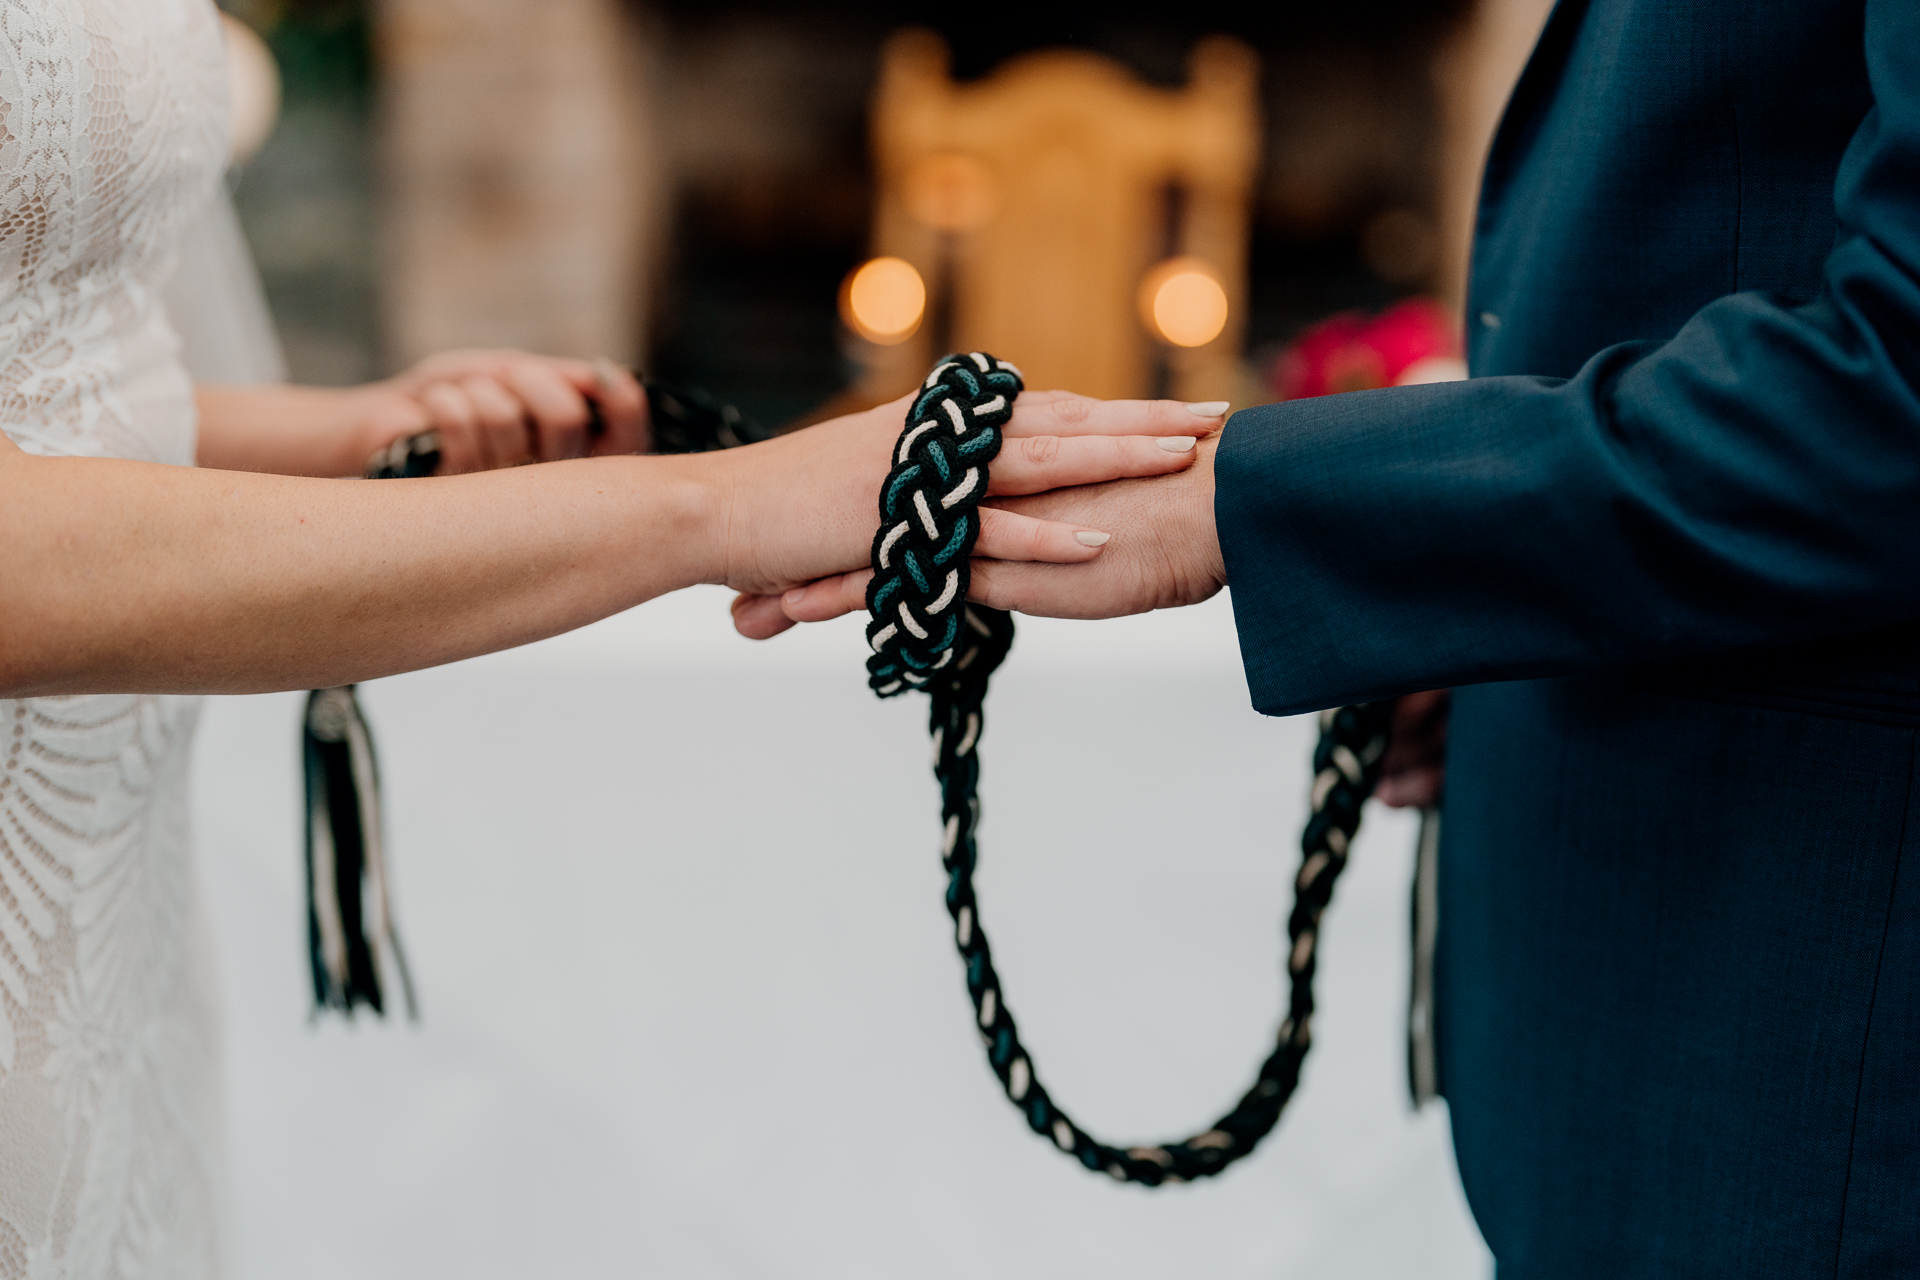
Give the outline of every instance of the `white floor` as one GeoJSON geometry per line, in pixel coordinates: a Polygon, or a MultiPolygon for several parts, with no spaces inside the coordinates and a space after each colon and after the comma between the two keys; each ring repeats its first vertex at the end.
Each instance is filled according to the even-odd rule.
{"type": "MultiPolygon", "coordinates": [[[[198,759],[199,831],[227,985],[239,1280],[679,1276],[843,1280],[958,1277],[1485,1278],[1491,1264],[1461,1200],[1442,1108],[1409,1114],[1401,1065],[1411,820],[1373,810],[1327,923],[1314,1054],[1283,1124],[1257,1154],[1211,1184],[1149,1192],[1088,1175],[1024,1129],[981,1059],[940,899],[936,806],[919,699],[879,703],[865,692],[856,620],[753,647],[727,630],[724,594],[700,590],[532,649],[365,687],[386,770],[399,911],[426,1012],[424,1026],[309,1024],[300,911],[295,695],[211,702],[198,759]]],[[[980,891],[1003,980],[1050,1090],[1090,1129],[1124,1140],[1184,1137],[1231,1104],[1263,1054],[1281,1010],[1280,940],[1307,780],[1310,723],[1262,719],[1248,708],[1227,602],[1118,624],[1023,624],[988,708],[980,891]]]]}

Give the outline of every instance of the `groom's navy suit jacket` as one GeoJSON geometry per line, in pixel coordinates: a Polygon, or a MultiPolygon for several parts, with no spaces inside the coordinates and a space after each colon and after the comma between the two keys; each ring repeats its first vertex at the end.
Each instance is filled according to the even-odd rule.
{"type": "Polygon", "coordinates": [[[1501,125],[1483,187],[1468,314],[1472,381],[1287,403],[1236,415],[1217,458],[1217,516],[1254,704],[1274,714],[1458,685],[1442,852],[1439,1050],[1464,1185],[1504,1279],[1920,1275],[1920,814],[1914,782],[1920,711],[1920,0],[1561,0],[1501,125]]]}

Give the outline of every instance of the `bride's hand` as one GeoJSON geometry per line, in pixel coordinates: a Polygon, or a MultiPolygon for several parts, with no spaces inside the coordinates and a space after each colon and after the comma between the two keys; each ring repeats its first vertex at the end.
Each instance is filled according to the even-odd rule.
{"type": "Polygon", "coordinates": [[[398,440],[436,431],[443,475],[496,469],[533,461],[633,453],[647,446],[648,420],[643,390],[632,375],[609,362],[546,357],[515,351],[461,351],[432,356],[394,378],[349,388],[284,385],[196,386],[199,420],[197,462],[206,468],[297,476],[340,477],[364,475],[371,461],[398,440]],[[595,408],[603,431],[590,433],[595,408]]]}
{"type": "MultiPolygon", "coordinates": [[[[726,515],[724,582],[743,593],[734,606],[735,627],[752,638],[766,638],[792,625],[781,611],[779,593],[794,586],[865,566],[878,520],[877,495],[912,398],[908,397],[746,449],[706,456],[719,473],[726,515]]],[[[991,468],[990,496],[1015,496],[1116,479],[1164,475],[1191,465],[1196,438],[1217,432],[1225,415],[1173,401],[1101,401],[1064,392],[1029,392],[1020,395],[1005,429],[1006,442],[991,468]]],[[[1073,563],[1096,559],[1107,536],[1103,530],[982,507],[977,555],[1005,560],[1073,563]]]]}
{"type": "Polygon", "coordinates": [[[432,355],[396,377],[355,390],[372,443],[367,456],[400,438],[431,429],[438,432],[442,459],[438,474],[456,474],[535,462],[638,452],[647,446],[648,422],[645,395],[634,376],[610,362],[540,356],[517,350],[459,350],[432,355]],[[597,408],[602,434],[591,436],[592,408],[597,408]]]}

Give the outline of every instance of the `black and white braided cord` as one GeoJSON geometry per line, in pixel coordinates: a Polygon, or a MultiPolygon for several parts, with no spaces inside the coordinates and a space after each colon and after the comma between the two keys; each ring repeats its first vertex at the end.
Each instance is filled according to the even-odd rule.
{"type": "Polygon", "coordinates": [[[955,659],[970,579],[970,559],[980,528],[979,505],[987,490],[989,464],[1002,447],[1002,430],[1024,385],[1017,368],[978,352],[946,358],[930,373],[909,412],[880,495],[880,522],[870,551],[874,574],[867,592],[870,687],[882,698],[928,686],[934,674],[955,659]]]}
{"type": "MultiPolygon", "coordinates": [[[[984,729],[984,702],[990,677],[1009,653],[1015,628],[1007,613],[965,604],[965,571],[960,565],[955,600],[940,602],[946,583],[908,569],[900,546],[917,532],[911,527],[887,543],[889,494],[930,492],[915,452],[934,432],[916,430],[940,419],[921,411],[927,403],[956,428],[970,420],[940,407],[939,388],[964,416],[976,391],[962,378],[949,382],[958,361],[951,358],[936,369],[909,419],[882,497],[882,528],[874,549],[875,581],[913,579],[883,594],[869,588],[870,683],[883,698],[916,686],[929,693],[935,772],[942,793],[942,861],[948,876],[946,903],[987,1060],[1008,1097],[1033,1130],[1088,1168],[1122,1181],[1157,1187],[1212,1176],[1249,1153],[1274,1126],[1295,1088],[1310,1041],[1319,927],[1360,822],[1362,807],[1377,783],[1388,742],[1391,702],[1358,705],[1323,712],[1294,907],[1288,920],[1290,1001],[1273,1049],[1240,1101],[1208,1129],[1181,1142],[1113,1147],[1088,1135],[1051,1099],[1020,1039],[994,967],[974,884],[977,855],[979,745],[984,729]],[[917,627],[908,629],[898,611],[903,603],[912,611],[917,627]]],[[[973,373],[1005,368],[1003,363],[979,354],[964,357],[973,373]]],[[[923,528],[910,550],[920,556],[938,535],[923,528]]],[[[987,457],[971,459],[982,472],[972,493],[985,491],[987,457]]]]}

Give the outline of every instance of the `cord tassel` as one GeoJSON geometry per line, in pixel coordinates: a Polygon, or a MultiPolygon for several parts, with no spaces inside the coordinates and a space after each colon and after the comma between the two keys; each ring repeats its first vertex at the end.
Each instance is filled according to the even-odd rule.
{"type": "MultiPolygon", "coordinates": [[[[315,1014],[328,1009],[350,1017],[362,1003],[384,1017],[387,997],[397,981],[410,1020],[419,1021],[416,997],[395,924],[384,844],[377,762],[371,736],[352,685],[311,691],[307,704],[303,732],[307,814],[306,853],[309,939],[315,1014]]],[[[705,393],[644,379],[654,453],[704,452],[759,442],[773,434],[733,406],[720,403],[705,393]]],[[[439,432],[430,430],[392,442],[369,458],[364,474],[368,479],[418,479],[436,474],[442,460],[439,432]]],[[[596,401],[588,399],[590,438],[606,432],[596,401]]]]}
{"type": "Polygon", "coordinates": [[[350,1017],[361,1003],[384,1017],[388,995],[397,981],[410,1020],[418,1021],[417,1001],[395,924],[384,848],[378,770],[371,737],[352,685],[311,691],[307,702],[303,735],[307,807],[307,876],[309,941],[316,1013],[329,1009],[350,1017]]]}

